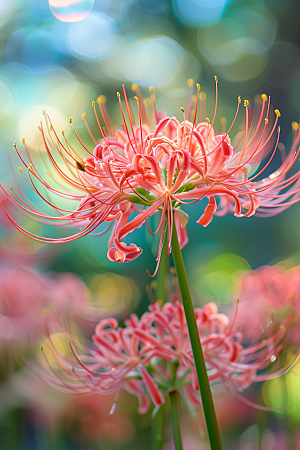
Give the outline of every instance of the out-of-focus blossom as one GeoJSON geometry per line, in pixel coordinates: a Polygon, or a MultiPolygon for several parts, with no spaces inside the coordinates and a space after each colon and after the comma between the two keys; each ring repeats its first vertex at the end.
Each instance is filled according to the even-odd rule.
{"type": "Polygon", "coordinates": [[[101,137],[100,141],[96,138],[87,121],[86,114],[82,116],[95,146],[93,150],[83,144],[76,131],[71,117],[70,122],[81,146],[88,154],[88,158],[83,158],[73,149],[64,132],[62,140],[57,134],[49,118],[45,113],[46,127],[41,124],[40,129],[52,168],[50,183],[46,181],[32,161],[24,140],[28,163],[20,156],[34,190],[45,203],[54,209],[56,215],[41,212],[15,192],[11,195],[2,187],[12,202],[27,214],[44,223],[55,224],[60,227],[77,227],[82,229],[71,236],[55,239],[42,237],[24,229],[7,213],[12,224],[24,234],[35,240],[50,243],[68,242],[92,233],[103,223],[113,227],[109,242],[108,259],[123,262],[129,261],[140,255],[142,250],[135,244],[126,244],[123,240],[129,233],[138,228],[157,212],[161,215],[158,229],[151,234],[160,233],[159,258],[166,229],[168,229],[168,247],[170,253],[172,229],[175,222],[182,246],[187,242],[185,226],[189,216],[180,208],[206,198],[209,202],[197,223],[207,227],[215,215],[223,216],[232,211],[237,217],[248,217],[253,215],[268,216],[279,213],[300,199],[300,171],[289,176],[290,170],[298,158],[300,130],[295,131],[291,150],[275,172],[264,178],[264,172],[276,155],[280,134],[280,128],[276,129],[280,112],[271,113],[270,99],[263,93],[260,111],[249,110],[249,101],[245,99],[245,130],[238,133],[233,142],[229,137],[239,112],[241,101],[239,96],[235,117],[226,132],[224,119],[224,129],[220,134],[214,128],[217,111],[218,81],[216,76],[216,104],[212,121],[201,121],[205,106],[201,102],[198,108],[200,86],[198,84],[196,100],[192,95],[193,81],[190,81],[191,93],[186,114],[183,109],[183,122],[156,111],[154,90],[147,101],[148,113],[137,85],[133,85],[138,114],[136,118],[123,85],[125,111],[119,92],[118,97],[124,122],[121,128],[115,129],[107,112],[104,95],[97,99],[105,128],[100,124],[94,101],[93,105],[101,137]],[[53,194],[76,202],[76,209],[68,210],[54,204],[47,194],[40,191],[40,184],[53,194]],[[57,156],[62,159],[57,163],[57,156]]]}
{"type": "Polygon", "coordinates": [[[292,310],[293,320],[291,321],[290,334],[294,342],[299,344],[300,338],[298,328],[300,313],[300,266],[295,267],[287,271],[281,266],[263,266],[256,270],[246,272],[241,276],[238,289],[240,302],[239,307],[238,322],[243,328],[243,332],[250,336],[257,336],[266,330],[269,325],[273,322],[277,325],[282,319],[282,315],[288,315],[292,310]]]}
{"type": "Polygon", "coordinates": [[[16,266],[2,266],[0,273],[0,340],[9,340],[21,338],[25,336],[29,333],[35,335],[38,331],[43,332],[44,317],[53,315],[53,320],[56,316],[82,314],[87,311],[89,298],[89,294],[88,290],[82,282],[75,276],[71,274],[61,274],[51,277],[16,266]]]}
{"type": "MultiPolygon", "coordinates": [[[[57,346],[49,332],[48,338],[50,343],[47,352],[36,353],[38,360],[43,367],[43,371],[32,368],[46,383],[63,392],[78,394],[100,393],[105,395],[120,391],[121,387],[138,396],[140,404],[139,411],[142,415],[149,410],[152,401],[156,407],[165,403],[165,396],[173,390],[182,390],[184,398],[188,400],[193,407],[200,404],[199,390],[188,332],[182,304],[177,301],[175,304],[167,303],[163,306],[158,302],[149,307],[150,311],[143,314],[140,319],[134,314],[126,322],[126,328],[120,328],[116,319],[106,319],[99,322],[93,335],[94,348],[80,356],[73,339],[69,337],[70,352],[66,352],[62,345],[57,346]],[[54,354],[49,353],[50,348],[54,354]]],[[[253,382],[266,380],[275,374],[259,372],[269,366],[271,356],[276,357],[284,344],[285,326],[280,326],[274,334],[262,342],[246,347],[242,346],[243,334],[234,328],[234,323],[230,324],[227,316],[218,312],[217,306],[213,303],[208,303],[202,308],[195,309],[195,315],[202,345],[210,383],[220,383],[231,392],[240,391],[249,387],[253,382]]]]}

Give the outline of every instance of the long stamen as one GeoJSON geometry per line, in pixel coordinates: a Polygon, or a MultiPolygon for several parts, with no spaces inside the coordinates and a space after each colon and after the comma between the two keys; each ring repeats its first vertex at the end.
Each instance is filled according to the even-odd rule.
{"type": "Polygon", "coordinates": [[[93,141],[96,146],[98,143],[98,142],[93,133],[87,120],[87,115],[86,113],[82,113],[82,119],[84,122],[89,134],[93,141]]]}
{"type": "Polygon", "coordinates": [[[101,115],[110,136],[112,134],[113,126],[112,122],[108,113],[106,105],[106,98],[104,95],[100,95],[97,99],[97,103],[98,103],[101,115]]]}

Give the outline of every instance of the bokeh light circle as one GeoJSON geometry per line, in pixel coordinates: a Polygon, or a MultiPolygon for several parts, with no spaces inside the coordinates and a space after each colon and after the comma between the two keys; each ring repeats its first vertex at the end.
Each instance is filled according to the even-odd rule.
{"type": "Polygon", "coordinates": [[[221,17],[228,0],[210,0],[209,2],[206,0],[173,0],[172,4],[174,12],[178,19],[184,23],[189,25],[196,26],[211,25],[217,22],[221,17]]]}
{"type": "Polygon", "coordinates": [[[81,21],[86,18],[91,11],[94,5],[94,0],[49,0],[49,7],[54,16],[58,19],[63,22],[77,22],[81,21]]]}

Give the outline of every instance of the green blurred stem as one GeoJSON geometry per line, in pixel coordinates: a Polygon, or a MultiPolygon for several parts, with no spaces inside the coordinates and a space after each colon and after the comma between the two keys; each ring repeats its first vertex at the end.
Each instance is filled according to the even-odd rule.
{"type": "Polygon", "coordinates": [[[171,393],[170,391],[170,396],[172,412],[173,433],[175,450],[183,450],[181,436],[179,417],[179,410],[178,399],[179,395],[178,395],[177,391],[172,391],[171,393]]]}
{"type": "Polygon", "coordinates": [[[152,450],[163,450],[164,440],[165,418],[165,406],[166,405],[162,404],[157,411],[155,416],[152,421],[152,450]]]}
{"type": "Polygon", "coordinates": [[[203,352],[197,327],[195,315],[184,264],[178,239],[176,227],[174,225],[172,236],[172,253],[183,303],[191,344],[200,391],[207,428],[211,450],[222,450],[222,444],[213,401],[206,368],[203,352]]]}
{"type": "Polygon", "coordinates": [[[161,255],[161,258],[159,267],[157,275],[157,299],[163,301],[161,302],[165,303],[169,300],[168,298],[168,294],[166,282],[166,279],[169,272],[169,266],[168,243],[168,233],[166,229],[161,255]]]}

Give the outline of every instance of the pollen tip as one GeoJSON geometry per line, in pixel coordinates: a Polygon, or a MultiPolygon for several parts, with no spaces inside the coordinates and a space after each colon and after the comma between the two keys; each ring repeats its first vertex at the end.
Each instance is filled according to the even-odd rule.
{"type": "Polygon", "coordinates": [[[71,116],[69,119],[69,123],[73,123],[73,118],[71,116]]]}
{"type": "Polygon", "coordinates": [[[34,169],[33,168],[32,164],[29,164],[29,167],[32,172],[33,172],[34,169]]]}
{"type": "Polygon", "coordinates": [[[193,87],[194,85],[194,79],[190,78],[187,80],[187,84],[189,87],[193,87]]]}
{"type": "Polygon", "coordinates": [[[225,117],[221,117],[220,119],[220,123],[222,124],[226,124],[227,123],[227,119],[225,117]]]}
{"type": "Polygon", "coordinates": [[[299,126],[300,125],[296,122],[292,122],[292,124],[291,125],[293,130],[298,130],[299,126]]]}
{"type": "Polygon", "coordinates": [[[285,326],[284,325],[280,325],[279,329],[282,330],[286,329],[285,328],[285,326]]]}
{"type": "Polygon", "coordinates": [[[43,110],[42,113],[45,117],[46,115],[46,110],[43,110]]]}
{"type": "Polygon", "coordinates": [[[18,169],[21,174],[23,174],[23,170],[22,167],[19,167],[18,169]]]}
{"type": "Polygon", "coordinates": [[[209,123],[210,123],[210,120],[207,116],[206,118],[206,122],[209,123]]]}
{"type": "Polygon", "coordinates": [[[95,101],[92,101],[92,106],[94,109],[95,105],[95,101]]]}
{"type": "Polygon", "coordinates": [[[274,111],[277,116],[280,117],[281,117],[281,114],[279,110],[278,109],[274,109],[276,110],[274,111]]]}
{"type": "Polygon", "coordinates": [[[149,92],[152,93],[156,92],[155,91],[155,90],[154,86],[150,86],[149,88],[149,92]]]}
{"type": "Polygon", "coordinates": [[[116,140],[119,135],[119,133],[115,133],[114,137],[116,140]]]}
{"type": "Polygon", "coordinates": [[[182,107],[180,107],[181,110],[184,114],[184,108],[182,107]]]}
{"type": "Polygon", "coordinates": [[[261,97],[265,102],[266,100],[267,102],[268,98],[266,94],[262,94],[261,97]]]}
{"type": "Polygon", "coordinates": [[[22,144],[25,145],[25,138],[22,139],[22,144]]]}
{"type": "Polygon", "coordinates": [[[176,270],[175,267],[170,267],[170,273],[174,275],[176,274],[176,270]]]}
{"type": "Polygon", "coordinates": [[[65,135],[65,131],[63,129],[62,134],[64,137],[65,135]]]}
{"type": "Polygon", "coordinates": [[[131,86],[132,91],[136,91],[138,87],[139,86],[135,83],[134,82],[131,86]]]}
{"type": "Polygon", "coordinates": [[[50,125],[50,131],[54,130],[53,129],[53,127],[51,123],[50,125]]]}
{"type": "Polygon", "coordinates": [[[97,98],[97,102],[100,104],[100,103],[105,104],[107,100],[107,99],[105,95],[101,95],[97,98]]]}
{"type": "Polygon", "coordinates": [[[265,118],[265,124],[267,125],[269,122],[268,118],[265,118]]]}
{"type": "Polygon", "coordinates": [[[241,104],[241,96],[238,96],[238,103],[241,104]]]}
{"type": "Polygon", "coordinates": [[[138,103],[139,100],[137,96],[134,96],[134,98],[138,103]]]}
{"type": "Polygon", "coordinates": [[[120,100],[120,92],[117,92],[117,96],[120,100]]]}
{"type": "Polygon", "coordinates": [[[13,186],[11,185],[10,189],[13,191],[13,186]]]}
{"type": "Polygon", "coordinates": [[[218,78],[215,74],[214,78],[216,83],[218,83],[218,78]]]}
{"type": "Polygon", "coordinates": [[[247,100],[244,100],[244,106],[247,107],[249,106],[249,100],[245,99],[247,100]]]}
{"type": "Polygon", "coordinates": [[[200,101],[205,101],[207,96],[205,92],[201,92],[200,95],[200,101]]]}
{"type": "Polygon", "coordinates": [[[199,83],[197,83],[196,86],[198,91],[200,91],[201,88],[199,83]]]}
{"type": "Polygon", "coordinates": [[[85,120],[87,116],[87,114],[85,112],[81,114],[83,115],[81,116],[83,121],[84,120],[85,120]]]}
{"type": "Polygon", "coordinates": [[[14,141],[13,146],[15,149],[17,145],[16,146],[16,142],[15,143],[14,141]]]}
{"type": "MultiPolygon", "coordinates": [[[[38,126],[38,129],[41,133],[42,131],[42,130],[40,126],[38,126]]],[[[50,128],[51,130],[51,126],[50,124],[50,128]]]]}

